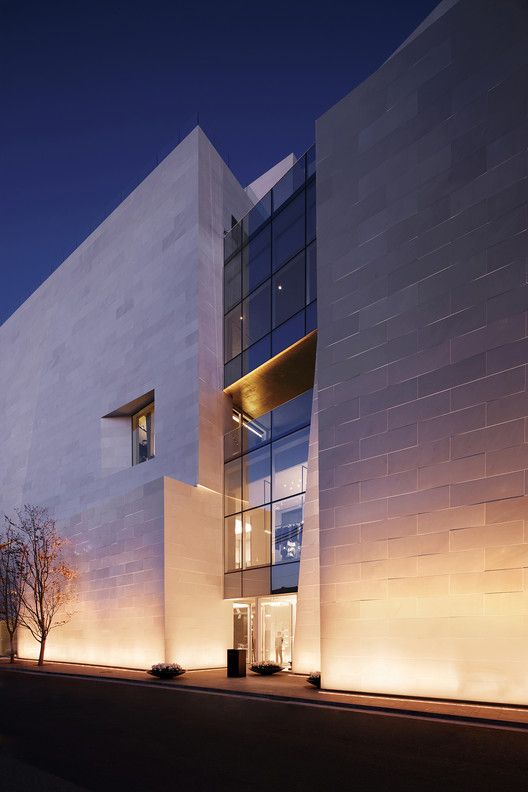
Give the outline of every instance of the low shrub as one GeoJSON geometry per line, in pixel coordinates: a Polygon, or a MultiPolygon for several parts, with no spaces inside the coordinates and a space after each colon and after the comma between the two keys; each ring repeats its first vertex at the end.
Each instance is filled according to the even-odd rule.
{"type": "Polygon", "coordinates": [[[263,661],[261,662],[252,664],[250,668],[252,672],[262,675],[271,675],[279,672],[283,670],[281,665],[278,664],[271,661],[263,661]]]}
{"type": "Polygon", "coordinates": [[[318,671],[314,671],[316,672],[311,672],[308,677],[307,680],[310,684],[317,688],[320,688],[321,684],[321,673],[318,671]]]}
{"type": "Polygon", "coordinates": [[[150,670],[147,673],[158,678],[170,678],[184,674],[186,670],[176,663],[160,663],[152,666],[150,670]]]}

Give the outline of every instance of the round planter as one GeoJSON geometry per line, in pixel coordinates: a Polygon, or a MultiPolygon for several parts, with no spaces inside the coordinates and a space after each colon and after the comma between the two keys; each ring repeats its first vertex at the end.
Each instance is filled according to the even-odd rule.
{"type": "Polygon", "coordinates": [[[256,674],[264,676],[269,676],[278,673],[282,672],[282,668],[277,669],[273,668],[267,668],[255,669],[251,668],[251,671],[256,674]]]}
{"type": "Polygon", "coordinates": [[[150,670],[146,672],[153,677],[164,680],[171,679],[175,677],[179,676],[185,673],[185,671],[181,671],[179,672],[175,671],[171,672],[157,672],[150,670]]]}

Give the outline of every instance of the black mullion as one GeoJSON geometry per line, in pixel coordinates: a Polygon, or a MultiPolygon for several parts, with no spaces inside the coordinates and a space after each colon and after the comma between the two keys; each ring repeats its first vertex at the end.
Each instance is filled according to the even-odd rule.
{"type": "MultiPolygon", "coordinates": [[[[243,260],[242,253],[242,249],[241,252],[241,299],[243,301],[248,297],[268,280],[271,276],[270,274],[269,278],[265,278],[262,282],[258,284],[245,295],[244,296],[243,273],[242,264],[243,260]]],[[[258,231],[253,234],[251,238],[248,238],[248,241],[244,247],[248,247],[251,240],[260,233],[264,231],[266,226],[269,225],[270,227],[270,268],[272,268],[272,260],[271,241],[272,231],[271,220],[271,216],[261,227],[258,231]]],[[[249,252],[248,254],[248,262],[249,260],[249,252]]]]}
{"type": "MultiPolygon", "coordinates": [[[[305,266],[304,324],[306,336],[306,310],[307,258],[306,254],[307,244],[307,185],[315,180],[315,174],[307,180],[307,157],[306,152],[303,156],[304,166],[304,182],[281,206],[277,212],[274,205],[273,188],[270,192],[270,217],[267,223],[270,227],[270,260],[272,272],[269,277],[244,296],[243,273],[243,254],[244,248],[249,247],[249,241],[264,230],[266,223],[263,224],[250,235],[249,232],[245,245],[243,241],[243,218],[240,222],[241,232],[241,247],[224,263],[224,267],[238,252],[240,256],[240,278],[241,290],[239,306],[242,311],[244,300],[249,298],[257,289],[262,287],[269,281],[270,289],[269,308],[270,327],[272,327],[272,292],[271,288],[273,276],[273,225],[278,212],[285,208],[298,197],[300,190],[304,190],[304,242],[303,246],[305,266]]],[[[270,440],[258,448],[269,446],[270,471],[270,521],[271,525],[270,538],[269,591],[272,592],[273,546],[273,506],[275,502],[273,495],[273,444],[277,440],[273,439],[274,427],[274,412],[272,409],[270,417],[270,440]]],[[[241,567],[239,571],[241,582],[242,597],[244,596],[243,583],[243,577],[245,568],[244,513],[243,507],[240,512],[230,516],[240,515],[242,532],[241,537],[241,567]]],[[[252,452],[243,448],[243,416],[241,416],[240,433],[241,437],[240,470],[240,478],[239,482],[241,497],[241,506],[243,502],[243,457],[252,452]]],[[[253,344],[245,347],[243,343],[244,332],[242,328],[241,354],[250,349],[253,344]]],[[[311,420],[306,425],[288,433],[277,439],[283,439],[301,429],[311,425],[311,420]]],[[[290,317],[269,332],[270,340],[273,330],[279,329],[293,317],[290,317]]],[[[302,251],[298,251],[279,268],[278,272],[302,251]]],[[[305,496],[307,490],[292,497],[305,496]]],[[[224,556],[225,552],[225,516],[224,518],[224,556]]],[[[259,343],[267,334],[253,343],[259,343]]],[[[224,488],[224,512],[225,510],[225,486],[224,488]]],[[[225,284],[224,286],[224,307],[225,305],[225,284]]],[[[225,343],[225,323],[224,325],[224,345],[225,343]]]]}
{"type": "Polygon", "coordinates": [[[304,294],[304,330],[305,336],[307,331],[306,315],[307,293],[308,274],[307,267],[307,202],[308,186],[306,178],[307,164],[307,157],[305,153],[305,174],[304,195],[305,199],[304,214],[304,253],[305,271],[304,294]]]}
{"type": "MultiPolygon", "coordinates": [[[[264,226],[272,221],[275,215],[289,204],[292,200],[296,198],[301,190],[305,188],[314,181],[316,177],[315,173],[307,177],[307,151],[302,155],[304,162],[304,178],[303,185],[296,190],[286,201],[281,204],[280,209],[275,209],[273,195],[273,188],[266,193],[260,200],[237,224],[242,227],[244,220],[246,220],[253,209],[270,194],[270,217],[260,225],[257,229],[247,236],[247,241],[245,244],[242,240],[240,247],[226,259],[224,257],[224,265],[228,263],[234,255],[235,255],[255,236],[263,230],[264,226]]],[[[298,160],[292,167],[297,165],[298,160]]],[[[232,232],[234,226],[228,233],[232,232]]],[[[241,233],[241,240],[244,238],[241,233]]]]}
{"type": "Polygon", "coordinates": [[[273,477],[274,479],[273,470],[273,411],[272,409],[270,420],[270,456],[269,454],[270,462],[270,548],[270,581],[269,590],[271,594],[271,586],[272,582],[271,577],[271,572],[273,564],[273,534],[274,530],[273,523],[273,477]]]}
{"type": "MultiPolygon", "coordinates": [[[[240,513],[241,525],[241,564],[240,569],[245,570],[244,530],[244,501],[243,478],[243,469],[244,469],[242,456],[240,459],[240,491],[241,499],[240,513]]],[[[240,419],[241,437],[241,441],[242,439],[243,421],[242,412],[240,419]]]]}
{"type": "MultiPolygon", "coordinates": [[[[266,283],[284,267],[303,250],[305,251],[305,285],[306,283],[306,256],[307,212],[306,213],[307,202],[306,189],[305,191],[305,208],[304,215],[305,237],[305,241],[303,247],[289,258],[275,271],[273,271],[270,277],[265,279],[251,290],[244,296],[242,296],[241,302],[250,297],[255,291],[266,283]]],[[[268,221],[270,224],[272,233],[270,242],[271,262],[273,268],[273,234],[272,221],[268,221]]],[[[304,186],[298,190],[292,198],[297,197],[300,190],[306,188],[304,186]]],[[[287,203],[282,205],[281,209],[289,203],[291,199],[288,199],[287,203]]],[[[305,306],[306,304],[306,293],[305,296],[305,306]]],[[[242,288],[242,295],[243,293],[243,286],[242,288]]]]}
{"type": "MultiPolygon", "coordinates": [[[[269,348],[270,360],[272,355],[272,343],[273,321],[272,309],[273,301],[272,291],[273,277],[273,266],[274,244],[273,240],[274,236],[274,201],[273,190],[272,188],[270,198],[270,304],[269,308],[270,328],[270,344],[269,348]]],[[[271,445],[272,431],[272,426],[273,414],[270,417],[270,443],[271,445]]],[[[270,475],[271,473],[271,468],[272,450],[270,445],[270,475]]],[[[270,561],[271,559],[271,546],[270,548],[270,561]]],[[[271,491],[271,482],[270,485],[270,495],[271,491]]]]}

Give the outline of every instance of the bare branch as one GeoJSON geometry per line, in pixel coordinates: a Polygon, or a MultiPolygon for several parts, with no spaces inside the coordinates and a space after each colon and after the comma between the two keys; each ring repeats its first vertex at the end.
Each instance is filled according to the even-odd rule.
{"type": "Polygon", "coordinates": [[[9,527],[17,536],[24,549],[24,584],[20,595],[21,605],[19,612],[19,623],[28,629],[30,633],[40,644],[39,664],[43,663],[46,640],[51,629],[66,623],[73,615],[65,610],[73,598],[76,571],[66,563],[64,556],[67,543],[58,533],[55,522],[44,507],[25,505],[22,509],[16,510],[17,520],[8,520],[9,527]],[[57,620],[57,614],[61,614],[61,619],[57,620]]]}

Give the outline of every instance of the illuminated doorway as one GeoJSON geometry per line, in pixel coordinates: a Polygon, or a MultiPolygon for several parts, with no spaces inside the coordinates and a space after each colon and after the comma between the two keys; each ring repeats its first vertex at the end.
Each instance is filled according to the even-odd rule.
{"type": "Polygon", "coordinates": [[[247,663],[266,660],[278,663],[287,669],[291,667],[294,643],[297,595],[278,595],[233,602],[233,648],[247,650],[247,663]]]}
{"type": "Polygon", "coordinates": [[[291,668],[293,652],[296,610],[296,596],[259,598],[259,659],[275,662],[286,668],[291,668]]]}
{"type": "Polygon", "coordinates": [[[233,647],[236,649],[245,649],[247,653],[247,663],[250,664],[256,656],[256,651],[255,632],[256,628],[255,623],[255,604],[252,600],[247,602],[237,602],[233,604],[233,647]]]}

